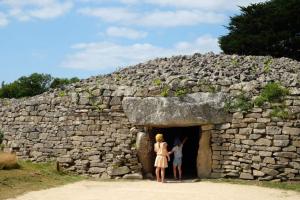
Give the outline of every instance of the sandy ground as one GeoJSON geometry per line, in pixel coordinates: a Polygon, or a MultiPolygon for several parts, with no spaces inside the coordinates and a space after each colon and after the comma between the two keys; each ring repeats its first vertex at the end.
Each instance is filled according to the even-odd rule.
{"type": "Polygon", "coordinates": [[[111,182],[89,181],[83,181],[56,188],[34,192],[30,192],[12,200],[103,200],[156,200],[160,199],[181,200],[254,200],[300,200],[300,194],[295,192],[272,189],[254,186],[236,185],[232,184],[204,182],[188,183],[157,183],[153,181],[111,182]]]}

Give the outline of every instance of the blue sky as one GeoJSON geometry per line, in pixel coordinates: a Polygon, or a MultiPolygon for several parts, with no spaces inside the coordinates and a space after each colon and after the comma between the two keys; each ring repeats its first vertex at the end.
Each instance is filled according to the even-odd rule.
{"type": "Polygon", "coordinates": [[[191,54],[197,52],[203,53],[211,51],[217,53],[221,51],[218,46],[217,38],[227,33],[225,26],[229,21],[229,17],[239,13],[238,5],[248,5],[252,3],[262,2],[266,0],[136,0],[0,0],[0,81],[10,82],[24,75],[28,75],[35,72],[51,74],[56,77],[71,77],[76,76],[82,78],[111,72],[118,68],[145,61],[157,57],[169,56],[181,54],[191,54]]]}

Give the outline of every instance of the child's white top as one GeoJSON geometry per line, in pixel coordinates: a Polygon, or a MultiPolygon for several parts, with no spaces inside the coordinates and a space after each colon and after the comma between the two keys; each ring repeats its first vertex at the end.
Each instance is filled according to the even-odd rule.
{"type": "Polygon", "coordinates": [[[172,148],[173,153],[174,151],[174,156],[177,158],[181,158],[182,156],[182,149],[183,145],[182,144],[180,145],[176,145],[176,146],[172,148]]]}

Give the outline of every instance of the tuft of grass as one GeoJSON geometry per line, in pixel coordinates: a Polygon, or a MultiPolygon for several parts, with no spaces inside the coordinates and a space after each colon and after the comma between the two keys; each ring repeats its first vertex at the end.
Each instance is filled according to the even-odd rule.
{"type": "Polygon", "coordinates": [[[56,169],[56,163],[52,162],[44,163],[39,163],[39,164],[26,161],[18,161],[20,168],[18,169],[4,170],[0,170],[0,200],[2,200],[15,197],[26,192],[39,190],[57,186],[74,182],[85,179],[82,177],[73,175],[62,172],[58,172],[56,169]]]}
{"type": "Polygon", "coordinates": [[[181,97],[185,96],[188,92],[187,89],[181,88],[177,89],[175,92],[175,96],[177,97],[181,97]]]}
{"type": "Polygon", "coordinates": [[[161,86],[162,82],[160,79],[155,79],[153,82],[155,86],[161,86]]]}
{"type": "Polygon", "coordinates": [[[269,73],[271,69],[272,60],[270,59],[269,59],[264,62],[264,66],[263,69],[264,73],[269,73]]]}
{"type": "Polygon", "coordinates": [[[270,114],[271,117],[277,117],[283,119],[288,119],[289,117],[289,112],[284,108],[286,107],[281,106],[278,106],[274,107],[270,114]]]}
{"type": "Polygon", "coordinates": [[[170,91],[169,87],[165,86],[162,90],[161,92],[161,96],[164,97],[168,97],[169,95],[169,91],[170,91]]]}
{"type": "Polygon", "coordinates": [[[244,111],[246,112],[253,108],[253,104],[250,98],[245,95],[245,93],[241,93],[241,94],[233,98],[235,99],[227,100],[225,103],[224,109],[228,112],[240,111],[244,111]]]}
{"type": "Polygon", "coordinates": [[[286,182],[278,182],[266,181],[250,180],[232,179],[226,178],[227,179],[223,178],[219,179],[203,179],[206,181],[217,183],[224,183],[235,184],[246,185],[250,185],[264,187],[276,189],[289,190],[295,191],[296,192],[300,192],[299,182],[294,181],[293,183],[292,181],[286,182]]]}
{"type": "Polygon", "coordinates": [[[0,151],[0,170],[6,170],[15,169],[19,168],[19,166],[17,162],[17,158],[15,154],[7,153],[1,153],[0,151]]]}
{"type": "Polygon", "coordinates": [[[263,89],[260,95],[260,96],[257,97],[254,102],[256,106],[261,106],[266,102],[282,102],[285,96],[289,94],[289,90],[280,85],[279,83],[275,82],[270,82],[272,83],[268,83],[263,89]]]}
{"type": "Polygon", "coordinates": [[[58,95],[59,97],[63,97],[66,96],[66,92],[64,91],[60,91],[58,95]]]}

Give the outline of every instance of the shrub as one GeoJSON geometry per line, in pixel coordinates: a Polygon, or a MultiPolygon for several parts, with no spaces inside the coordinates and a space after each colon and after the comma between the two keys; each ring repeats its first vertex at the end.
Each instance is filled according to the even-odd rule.
{"type": "Polygon", "coordinates": [[[161,86],[162,82],[160,79],[155,79],[153,82],[155,86],[161,86]]]}
{"type": "Polygon", "coordinates": [[[262,106],[264,102],[282,102],[285,96],[289,94],[289,90],[285,88],[278,83],[274,82],[267,84],[262,91],[259,97],[256,98],[254,102],[256,104],[254,105],[262,106]]]}
{"type": "Polygon", "coordinates": [[[170,96],[169,95],[169,89],[170,91],[169,87],[165,86],[162,90],[161,92],[161,96],[164,97],[170,96]]]}
{"type": "Polygon", "coordinates": [[[175,96],[177,97],[181,97],[186,95],[187,94],[187,90],[183,88],[179,88],[181,89],[177,89],[175,92],[175,96]]]}
{"type": "Polygon", "coordinates": [[[246,96],[245,93],[241,93],[241,94],[237,96],[230,100],[226,101],[225,106],[224,105],[225,110],[229,112],[232,111],[240,110],[241,111],[248,111],[253,108],[253,104],[249,97],[246,96]]]}
{"type": "Polygon", "coordinates": [[[19,166],[17,162],[17,158],[15,154],[7,153],[1,153],[0,151],[0,170],[3,169],[14,169],[19,168],[19,166]]]}
{"type": "Polygon", "coordinates": [[[277,107],[273,108],[272,112],[270,114],[271,117],[276,117],[280,118],[285,119],[289,118],[289,113],[284,107],[280,106],[275,106],[277,107]]]}

